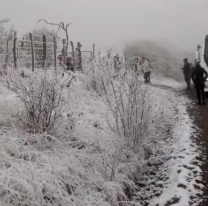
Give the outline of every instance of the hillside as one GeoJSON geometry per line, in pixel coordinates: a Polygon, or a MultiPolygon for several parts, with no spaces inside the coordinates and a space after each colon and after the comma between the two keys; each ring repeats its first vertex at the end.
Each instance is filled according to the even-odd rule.
{"type": "MultiPolygon", "coordinates": [[[[62,206],[73,205],[79,206],[94,205],[145,205],[158,206],[168,205],[168,202],[176,201],[188,206],[188,202],[200,192],[192,186],[196,183],[194,177],[189,183],[190,171],[186,169],[191,167],[191,163],[197,154],[194,149],[195,145],[191,139],[193,125],[186,111],[187,100],[168,90],[146,85],[134,78],[135,74],[130,71],[125,78],[117,72],[116,80],[106,64],[100,65],[95,64],[86,66],[84,72],[76,72],[75,77],[70,86],[64,88],[63,95],[67,100],[61,120],[56,126],[56,130],[51,130],[41,133],[28,133],[23,122],[27,119],[24,106],[15,93],[8,90],[1,86],[0,103],[0,128],[1,132],[0,157],[0,202],[2,206],[31,205],[58,205],[62,206]],[[120,112],[119,120],[117,117],[118,107],[120,112]],[[180,185],[185,185],[187,189],[181,189],[180,185]],[[122,100],[121,104],[117,102],[117,97],[122,100]],[[127,101],[126,97],[137,98],[127,101]],[[132,116],[125,116],[132,111],[132,116]],[[132,122],[128,127],[127,121],[132,122]],[[130,90],[136,94],[129,94],[130,90]],[[137,87],[131,88],[136,83],[137,87]]],[[[26,87],[34,76],[38,83],[42,78],[49,82],[55,80],[61,83],[73,74],[65,73],[63,79],[61,74],[52,75],[52,69],[45,72],[28,73],[29,77],[25,79],[14,75],[14,70],[5,77],[8,81],[15,76],[18,84],[21,80],[26,87]]],[[[173,88],[182,88],[181,84],[162,78],[159,83],[174,85],[173,88]]],[[[191,174],[201,170],[196,166],[191,174]]],[[[2,83],[6,82],[1,79],[2,83]]]]}

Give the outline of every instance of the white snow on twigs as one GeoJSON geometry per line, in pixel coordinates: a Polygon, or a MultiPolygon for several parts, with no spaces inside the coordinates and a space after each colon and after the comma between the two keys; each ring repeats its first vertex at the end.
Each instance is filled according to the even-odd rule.
{"type": "MultiPolygon", "coordinates": [[[[106,115],[107,107],[101,94],[86,89],[86,75],[78,72],[75,80],[70,87],[69,102],[62,118],[73,118],[72,133],[65,132],[67,124],[61,125],[57,133],[59,138],[51,136],[27,134],[20,130],[18,119],[15,113],[24,111],[23,106],[14,95],[1,87],[0,96],[0,205],[4,206],[11,205],[58,205],[89,206],[93,205],[106,206],[113,205],[117,206],[121,203],[126,206],[133,205],[142,205],[146,202],[151,206],[168,206],[171,202],[178,206],[189,206],[189,202],[193,202],[193,198],[202,193],[195,186],[202,187],[196,180],[201,180],[199,167],[195,158],[199,155],[196,144],[192,141],[193,129],[193,124],[187,112],[186,106],[189,102],[187,98],[179,95],[173,91],[149,86],[156,113],[159,107],[163,106],[164,120],[161,124],[164,131],[158,139],[162,148],[157,148],[158,153],[151,158],[151,164],[156,164],[153,170],[151,165],[149,174],[142,174],[137,186],[131,172],[135,172],[134,159],[138,167],[141,160],[141,165],[145,165],[142,158],[132,155],[130,160],[123,158],[123,153],[117,154],[122,143],[123,139],[118,137],[109,127],[106,121],[106,115]],[[124,190],[127,184],[135,194],[133,200],[128,200],[124,190]],[[8,199],[15,199],[20,202],[5,204],[8,199]],[[146,186],[139,186],[142,182],[146,186]]],[[[169,79],[157,80],[155,78],[151,80],[155,84],[159,83],[169,87],[180,88],[181,84],[169,79]]]]}

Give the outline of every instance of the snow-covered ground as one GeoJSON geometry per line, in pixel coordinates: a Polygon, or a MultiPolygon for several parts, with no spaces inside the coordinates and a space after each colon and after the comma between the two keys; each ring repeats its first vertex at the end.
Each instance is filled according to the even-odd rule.
{"type": "MultiPolygon", "coordinates": [[[[128,205],[133,205],[166,206],[170,205],[189,206],[189,203],[194,201],[199,202],[196,195],[201,192],[198,188],[202,186],[196,181],[201,179],[200,174],[200,170],[196,158],[199,154],[196,146],[192,139],[193,131],[193,124],[188,115],[186,105],[190,102],[187,98],[179,95],[173,91],[149,86],[152,91],[152,100],[154,101],[155,111],[162,106],[165,118],[165,122],[161,123],[165,132],[158,140],[161,146],[148,162],[149,172],[144,174],[137,183],[133,197],[129,200],[124,192],[127,183],[134,189],[133,177],[130,177],[127,168],[131,168],[129,162],[122,161],[122,156],[118,150],[121,141],[109,127],[106,121],[106,115],[107,107],[104,101],[104,97],[91,90],[86,89],[85,74],[77,74],[76,82],[73,82],[70,92],[70,97],[65,116],[69,116],[73,121],[73,130],[69,133],[63,133],[68,134],[59,139],[51,136],[26,134],[18,128],[17,119],[16,115],[18,110],[22,112],[22,105],[16,100],[16,96],[1,87],[0,103],[0,205],[4,206],[17,205],[59,205],[63,206],[70,205],[82,206],[91,205],[118,205],[120,201],[128,205]]],[[[151,80],[154,84],[167,85],[178,89],[183,86],[173,80],[164,78],[156,79],[151,80]]]]}
{"type": "Polygon", "coordinates": [[[155,84],[157,84],[171,87],[176,88],[180,88],[186,85],[184,84],[186,83],[180,83],[173,79],[169,78],[165,78],[157,75],[158,76],[153,76],[151,79],[151,81],[155,84]]]}
{"type": "Polygon", "coordinates": [[[198,205],[201,200],[199,197],[202,192],[203,186],[199,182],[202,180],[200,167],[201,163],[197,158],[201,153],[197,145],[194,140],[194,130],[197,130],[196,126],[194,125],[187,112],[187,106],[191,104],[188,98],[180,95],[180,89],[185,86],[174,81],[175,80],[161,78],[157,80],[153,79],[152,81],[154,84],[158,84],[173,88],[174,92],[170,89],[156,89],[156,95],[165,97],[164,104],[167,108],[166,112],[170,114],[172,124],[167,126],[167,130],[168,138],[164,139],[164,143],[162,148],[160,148],[161,153],[156,155],[159,159],[158,167],[154,171],[154,167],[152,174],[143,176],[143,180],[138,189],[138,191],[135,195],[135,201],[140,200],[143,204],[140,205],[159,206],[177,205],[179,206],[198,205]],[[179,92],[176,92],[175,88],[177,88],[179,92]]]}

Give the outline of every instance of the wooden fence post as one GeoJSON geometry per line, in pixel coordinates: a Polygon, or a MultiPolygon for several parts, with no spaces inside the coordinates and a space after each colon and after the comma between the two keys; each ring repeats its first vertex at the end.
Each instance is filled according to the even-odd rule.
{"type": "Polygon", "coordinates": [[[7,38],[6,41],[6,57],[4,66],[4,70],[6,70],[8,65],[9,57],[9,38],[7,38]]]}
{"type": "Polygon", "coordinates": [[[80,42],[77,42],[77,46],[76,50],[77,48],[78,58],[77,56],[78,62],[78,67],[77,67],[80,71],[82,68],[82,59],[81,48],[82,46],[80,42]]]}
{"type": "Polygon", "coordinates": [[[42,39],[43,47],[43,68],[47,67],[46,66],[47,50],[46,45],[46,37],[44,34],[42,39]]]}
{"type": "Polygon", "coordinates": [[[93,43],[93,60],[95,57],[95,43],[93,43]]]}
{"type": "Polygon", "coordinates": [[[34,49],[33,38],[32,33],[29,33],[30,39],[31,48],[32,58],[32,73],[34,71],[35,67],[35,62],[34,49]]]}
{"type": "Polygon", "coordinates": [[[54,47],[54,64],[56,70],[57,64],[57,47],[56,38],[54,35],[53,39],[54,47]]]}
{"type": "Polygon", "coordinates": [[[66,63],[66,39],[63,39],[62,43],[63,41],[63,62],[65,66],[66,63]]]}
{"type": "Polygon", "coordinates": [[[71,46],[72,50],[72,55],[74,68],[76,66],[75,53],[74,49],[74,45],[72,41],[70,41],[71,46]]]}
{"type": "Polygon", "coordinates": [[[16,70],[17,66],[17,59],[16,48],[17,36],[17,32],[15,32],[14,35],[13,48],[14,62],[14,67],[16,70]]]}

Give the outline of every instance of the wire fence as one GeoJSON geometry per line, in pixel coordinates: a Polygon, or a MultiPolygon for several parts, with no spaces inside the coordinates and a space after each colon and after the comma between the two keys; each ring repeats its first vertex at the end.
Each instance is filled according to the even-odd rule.
{"type": "MultiPolygon", "coordinates": [[[[77,67],[82,68],[82,62],[90,62],[94,57],[94,51],[85,51],[81,51],[81,44],[78,42],[75,48],[74,47],[73,42],[66,43],[65,39],[61,40],[61,39],[54,36],[39,35],[35,35],[30,33],[23,36],[22,39],[17,38],[16,31],[12,34],[8,35],[8,33],[0,33],[0,66],[5,70],[9,66],[13,66],[14,68],[23,67],[32,68],[33,71],[36,68],[55,67],[55,68],[69,64],[73,67],[77,67]]],[[[92,49],[94,50],[94,45],[92,49]]]]}

